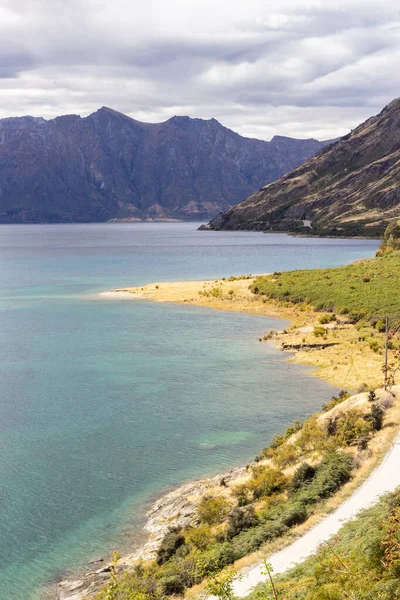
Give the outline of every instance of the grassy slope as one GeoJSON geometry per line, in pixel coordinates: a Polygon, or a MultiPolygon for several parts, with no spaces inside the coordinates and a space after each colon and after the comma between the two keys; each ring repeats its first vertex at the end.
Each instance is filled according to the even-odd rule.
{"type": "MultiPolygon", "coordinates": [[[[343,527],[327,546],[321,548],[318,553],[277,579],[276,584],[277,597],[281,600],[343,600],[347,598],[355,600],[395,600],[400,598],[400,490],[397,493],[385,496],[377,505],[362,512],[358,518],[343,527]]],[[[248,598],[252,600],[268,599],[273,598],[269,584],[260,584],[248,598]]]]}
{"type": "Polygon", "coordinates": [[[351,312],[356,317],[371,317],[377,315],[388,315],[395,316],[400,315],[400,252],[395,252],[373,259],[337,268],[296,271],[277,273],[270,276],[261,276],[255,280],[252,289],[256,294],[261,294],[267,297],[289,302],[310,304],[318,310],[322,310],[342,313],[351,312]]]}

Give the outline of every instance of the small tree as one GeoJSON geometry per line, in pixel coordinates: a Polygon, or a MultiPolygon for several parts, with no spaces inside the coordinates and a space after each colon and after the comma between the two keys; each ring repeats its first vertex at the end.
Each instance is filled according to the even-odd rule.
{"type": "Polygon", "coordinates": [[[371,408],[371,412],[365,415],[364,419],[368,422],[370,422],[372,427],[373,431],[379,431],[382,429],[384,417],[384,412],[381,407],[377,403],[373,403],[371,408]]]}
{"type": "Polygon", "coordinates": [[[113,556],[112,562],[110,568],[110,578],[107,589],[106,596],[106,600],[116,600],[117,598],[118,591],[117,566],[120,557],[119,556],[118,552],[114,551],[113,556]]]}
{"type": "Polygon", "coordinates": [[[261,572],[263,575],[267,575],[268,577],[271,588],[273,595],[274,600],[279,600],[277,589],[276,589],[272,575],[273,571],[272,565],[265,560],[263,562],[263,568],[261,572]]]}
{"type": "Polygon", "coordinates": [[[231,506],[225,497],[218,497],[204,496],[201,500],[197,508],[197,514],[200,521],[208,525],[218,524],[222,522],[228,514],[231,506]]]}
{"type": "Polygon", "coordinates": [[[234,567],[229,567],[219,573],[211,575],[206,588],[207,593],[221,600],[235,600],[233,585],[236,580],[241,580],[242,576],[235,571],[234,567]]]}

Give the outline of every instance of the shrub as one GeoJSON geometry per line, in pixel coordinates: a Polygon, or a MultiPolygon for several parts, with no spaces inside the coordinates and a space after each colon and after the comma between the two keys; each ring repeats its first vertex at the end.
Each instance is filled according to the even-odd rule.
{"type": "Polygon", "coordinates": [[[160,579],[159,584],[161,593],[167,596],[175,595],[179,595],[183,593],[185,588],[184,581],[180,575],[173,575],[165,577],[160,579]]]}
{"type": "Polygon", "coordinates": [[[332,314],[323,314],[319,319],[319,323],[322,324],[328,324],[328,323],[336,321],[336,315],[332,314]]]}
{"type": "Polygon", "coordinates": [[[303,487],[307,483],[311,481],[314,477],[316,472],[316,468],[305,461],[295,472],[290,483],[290,491],[293,493],[297,491],[303,487]]]}
{"type": "Polygon", "coordinates": [[[282,434],[275,434],[273,437],[269,447],[263,450],[262,453],[265,456],[269,457],[273,455],[273,451],[272,453],[271,450],[275,450],[284,444],[285,441],[289,439],[289,438],[303,427],[302,421],[296,419],[290,424],[282,434]]]}
{"type": "Polygon", "coordinates": [[[259,521],[255,513],[253,506],[249,506],[245,508],[235,508],[230,512],[228,522],[228,527],[226,535],[227,539],[231,539],[242,531],[253,527],[257,525],[259,521]]]}
{"type": "Polygon", "coordinates": [[[204,496],[201,500],[197,508],[197,515],[201,523],[204,523],[210,525],[221,523],[227,515],[230,509],[230,503],[223,497],[214,497],[204,496]]]}
{"type": "Polygon", "coordinates": [[[321,326],[315,326],[313,332],[314,336],[319,337],[325,337],[325,336],[327,333],[325,328],[321,326]]]}
{"type": "Polygon", "coordinates": [[[363,438],[369,434],[371,430],[371,425],[360,410],[356,409],[351,409],[339,416],[337,420],[337,428],[336,437],[340,445],[351,445],[357,442],[361,438],[363,438]]]}
{"type": "Polygon", "coordinates": [[[345,454],[334,454],[327,455],[321,463],[318,468],[315,476],[308,489],[310,489],[316,492],[319,498],[324,499],[329,497],[335,493],[343,484],[350,480],[353,466],[352,458],[345,454]]]}
{"type": "Polygon", "coordinates": [[[326,439],[326,433],[319,423],[316,416],[311,416],[305,423],[296,442],[296,445],[303,454],[312,451],[320,450],[326,439]]]}
{"type": "Polygon", "coordinates": [[[274,452],[272,456],[274,464],[281,469],[285,468],[293,464],[297,461],[299,453],[297,448],[291,443],[289,443],[282,446],[274,452]]]}
{"type": "Polygon", "coordinates": [[[214,573],[233,563],[238,558],[231,543],[225,541],[225,542],[218,544],[212,546],[209,550],[202,552],[198,560],[199,570],[203,576],[209,574],[214,573]]]}
{"type": "Polygon", "coordinates": [[[331,437],[331,436],[335,436],[337,434],[338,426],[338,416],[329,418],[327,425],[327,435],[331,437]]]}
{"type": "Polygon", "coordinates": [[[347,391],[343,390],[342,389],[337,396],[332,396],[331,400],[322,407],[324,412],[327,412],[350,397],[350,395],[347,391]]]}
{"type": "Polygon", "coordinates": [[[364,416],[365,421],[370,423],[373,431],[379,431],[382,429],[384,417],[384,412],[382,408],[375,403],[372,405],[370,413],[364,416]]]}
{"type": "Polygon", "coordinates": [[[217,286],[215,286],[211,288],[210,287],[209,294],[212,296],[216,298],[222,299],[223,297],[223,292],[221,288],[217,286]]]}
{"type": "Polygon", "coordinates": [[[285,507],[279,519],[279,523],[289,528],[302,523],[308,518],[308,512],[305,504],[301,502],[288,502],[285,507]]]}
{"type": "Polygon", "coordinates": [[[376,321],[375,326],[375,328],[379,331],[377,332],[384,333],[386,330],[386,323],[384,319],[380,319],[376,321]]]}
{"type": "Polygon", "coordinates": [[[369,347],[373,352],[378,353],[380,349],[380,345],[379,344],[376,340],[371,340],[369,344],[369,347]]]}
{"type": "Polygon", "coordinates": [[[270,522],[265,524],[261,524],[250,529],[242,532],[232,539],[232,544],[237,558],[244,556],[259,549],[263,544],[283,535],[287,531],[287,527],[281,523],[275,522],[270,522]]]}
{"type": "Polygon", "coordinates": [[[156,560],[158,565],[162,565],[170,559],[185,542],[185,538],[179,529],[172,529],[165,535],[162,541],[158,550],[156,560]]]}
{"type": "Polygon", "coordinates": [[[287,478],[281,470],[268,466],[255,466],[253,469],[253,473],[251,478],[247,484],[252,491],[255,499],[263,496],[267,496],[283,490],[287,485],[287,478]]]}
{"type": "Polygon", "coordinates": [[[185,539],[186,543],[191,545],[198,549],[203,550],[205,549],[213,542],[214,538],[210,528],[210,526],[204,525],[199,526],[188,529],[185,533],[185,539]]]}

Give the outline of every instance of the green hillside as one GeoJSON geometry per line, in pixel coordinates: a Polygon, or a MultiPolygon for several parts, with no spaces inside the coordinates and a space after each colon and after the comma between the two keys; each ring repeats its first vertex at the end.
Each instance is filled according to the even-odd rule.
{"type": "Polygon", "coordinates": [[[251,289],[256,294],[264,295],[268,298],[295,303],[306,303],[318,310],[351,315],[355,321],[365,318],[371,318],[377,315],[386,315],[395,316],[400,315],[400,251],[380,255],[376,258],[337,268],[282,272],[271,275],[258,277],[253,284],[251,289]]]}
{"type": "MultiPolygon", "coordinates": [[[[338,534],[315,555],[276,580],[276,598],[284,600],[397,600],[400,596],[400,491],[385,497],[374,507],[364,511],[357,519],[344,526],[338,534]]],[[[252,594],[248,596],[248,600],[272,600],[274,596],[270,584],[260,584],[252,594]]]]}

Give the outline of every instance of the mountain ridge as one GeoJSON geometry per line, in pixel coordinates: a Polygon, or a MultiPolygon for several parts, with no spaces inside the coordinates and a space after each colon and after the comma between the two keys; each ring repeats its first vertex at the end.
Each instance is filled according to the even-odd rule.
{"type": "Polygon", "coordinates": [[[316,155],[279,179],[265,186],[238,205],[214,218],[205,228],[212,229],[286,231],[324,235],[380,235],[390,221],[400,216],[400,99],[395,99],[378,114],[368,119],[342,138],[318,151],[316,155]],[[304,224],[310,222],[311,227],[304,224]]]}
{"type": "Polygon", "coordinates": [[[276,135],[270,142],[244,137],[219,123],[216,119],[195,119],[185,116],[175,116],[160,123],[144,123],[108,107],[102,107],[87,117],[72,114],[59,116],[49,120],[33,116],[13,117],[0,120],[0,223],[84,222],[118,220],[175,219],[208,219],[238,203],[266,183],[272,181],[310,157],[326,143],[311,139],[305,141],[276,135]]]}

